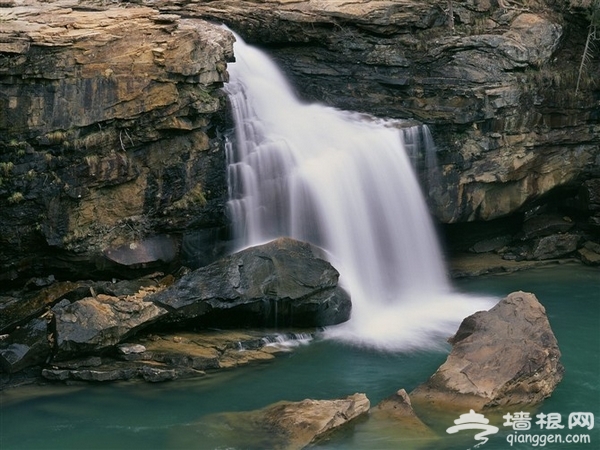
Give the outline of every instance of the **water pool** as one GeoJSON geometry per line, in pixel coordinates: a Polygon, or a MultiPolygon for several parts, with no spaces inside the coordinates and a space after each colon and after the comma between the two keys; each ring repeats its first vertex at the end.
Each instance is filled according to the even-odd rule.
{"type": "MultiPolygon", "coordinates": [[[[56,385],[26,387],[0,392],[0,450],[23,449],[249,449],[266,448],[265,439],[247,439],[242,443],[232,433],[210,418],[214,413],[257,409],[280,400],[296,401],[306,398],[334,398],[364,391],[374,405],[400,388],[409,391],[428,378],[445,359],[449,347],[401,353],[380,352],[324,340],[316,340],[270,363],[210,375],[201,379],[160,384],[124,383],[101,385],[70,386],[56,385]]],[[[590,435],[592,444],[545,444],[548,449],[600,449],[600,270],[576,265],[564,265],[498,276],[489,276],[455,281],[456,289],[466,293],[488,294],[500,297],[517,290],[534,292],[545,307],[563,354],[562,361],[566,368],[565,377],[552,396],[532,413],[560,413],[565,419],[571,412],[592,412],[596,419],[592,430],[577,430],[590,435]]],[[[364,419],[334,435],[330,439],[315,446],[319,449],[437,449],[460,450],[472,448],[475,443],[472,434],[447,435],[445,430],[457,416],[447,414],[430,415],[420,417],[437,432],[437,439],[410,439],[400,434],[393,424],[364,419]]],[[[489,416],[492,422],[502,429],[480,448],[487,450],[536,448],[531,442],[510,446],[506,440],[515,431],[501,426],[502,418],[489,416]]],[[[531,433],[546,434],[533,424],[531,433]]],[[[562,435],[577,431],[564,429],[562,435]]]]}

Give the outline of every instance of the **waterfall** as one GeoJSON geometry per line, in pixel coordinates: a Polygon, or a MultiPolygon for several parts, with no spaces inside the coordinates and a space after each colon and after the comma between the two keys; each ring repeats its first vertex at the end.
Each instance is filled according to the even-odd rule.
{"type": "Polygon", "coordinates": [[[329,253],[331,263],[341,272],[340,283],[351,293],[353,308],[351,319],[348,323],[326,330],[327,336],[360,344],[392,349],[422,347],[436,341],[435,336],[452,334],[461,319],[479,309],[480,303],[453,294],[446,276],[443,258],[429,213],[405,147],[405,140],[415,145],[414,129],[404,127],[400,121],[378,119],[367,115],[301,102],[275,64],[261,51],[246,44],[236,35],[235,52],[236,62],[228,65],[230,80],[225,86],[233,107],[236,136],[227,146],[228,172],[230,195],[229,207],[238,249],[258,244],[280,236],[288,236],[319,245],[329,253]]]}

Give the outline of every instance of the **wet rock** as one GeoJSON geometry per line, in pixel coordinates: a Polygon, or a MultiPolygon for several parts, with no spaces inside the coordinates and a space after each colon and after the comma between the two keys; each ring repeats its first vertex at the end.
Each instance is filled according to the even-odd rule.
{"type": "Polygon", "coordinates": [[[134,341],[117,345],[113,353],[107,352],[101,357],[97,356],[82,357],[59,361],[53,361],[51,366],[43,368],[42,375],[45,379],[56,381],[82,381],[103,382],[122,381],[138,379],[150,382],[159,382],[178,379],[204,376],[207,370],[229,369],[254,363],[259,363],[273,360],[278,354],[289,350],[271,344],[277,340],[277,336],[253,331],[244,332],[234,331],[207,331],[202,333],[184,332],[175,335],[171,334],[153,335],[141,337],[134,341]]]}
{"type": "Polygon", "coordinates": [[[36,318],[16,330],[4,339],[0,340],[0,366],[4,372],[13,373],[23,370],[28,367],[41,365],[45,363],[49,357],[52,349],[48,337],[47,318],[36,318]]]}
{"type": "Polygon", "coordinates": [[[395,426],[402,429],[402,434],[404,438],[409,437],[434,437],[435,433],[424,423],[419,418],[413,409],[410,397],[404,389],[400,389],[394,394],[386,398],[370,410],[371,420],[392,420],[395,426]]]}
{"type": "Polygon", "coordinates": [[[479,410],[486,408],[537,404],[550,395],[562,378],[564,369],[559,360],[561,355],[558,345],[547,318],[544,308],[533,294],[515,291],[489,310],[476,313],[466,318],[450,341],[453,347],[446,361],[427,382],[416,388],[411,394],[413,403],[440,408],[472,409],[479,410]]]}
{"type": "Polygon", "coordinates": [[[77,354],[84,353],[99,352],[113,346],[165,315],[167,311],[150,302],[134,297],[124,299],[100,294],[95,297],[86,298],[71,304],[64,304],[58,305],[53,309],[55,321],[57,359],[65,359],[77,354]]]}
{"type": "Polygon", "coordinates": [[[323,257],[322,251],[311,245],[286,238],[281,238],[267,244],[249,248],[185,275],[172,286],[148,298],[161,307],[171,311],[166,321],[191,322],[196,326],[225,327],[251,327],[256,326],[279,327],[309,327],[331,325],[343,322],[349,318],[351,307],[349,295],[337,285],[339,274],[323,257]]]}
{"type": "Polygon", "coordinates": [[[316,400],[308,399],[297,402],[279,402],[260,410],[240,413],[224,413],[215,415],[206,420],[220,423],[235,430],[235,442],[227,443],[236,446],[250,446],[254,448],[268,448],[284,450],[298,450],[304,448],[328,435],[332,431],[350,423],[369,411],[370,403],[366,395],[357,393],[345,398],[329,400],[316,400]]]}
{"type": "MultiPolygon", "coordinates": [[[[502,8],[497,1],[453,2],[457,26],[452,30],[448,27],[447,0],[377,2],[366,0],[347,2],[321,2],[310,0],[268,2],[215,0],[208,3],[180,2],[179,7],[184,13],[224,21],[246,40],[267,49],[290,77],[295,88],[304,98],[344,109],[366,112],[379,116],[418,120],[429,125],[437,145],[438,170],[434,181],[425,168],[421,174],[427,186],[438,186],[426,193],[435,216],[443,223],[486,221],[518,213],[546,193],[564,186],[570,187],[597,175],[600,140],[596,86],[585,86],[585,95],[575,96],[572,75],[582,43],[585,39],[585,7],[577,8],[554,2],[539,2],[529,11],[502,8]]],[[[597,57],[588,73],[599,72],[597,57]]]]}

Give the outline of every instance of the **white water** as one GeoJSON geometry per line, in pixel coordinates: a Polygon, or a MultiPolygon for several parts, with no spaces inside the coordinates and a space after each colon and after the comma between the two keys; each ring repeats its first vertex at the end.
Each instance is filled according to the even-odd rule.
{"type": "Polygon", "coordinates": [[[235,48],[236,62],[228,66],[230,81],[226,86],[235,114],[236,136],[228,151],[230,198],[229,207],[239,248],[255,245],[280,236],[289,236],[316,244],[329,251],[331,263],[341,272],[340,282],[351,294],[353,306],[352,317],[348,323],[327,329],[326,335],[334,338],[387,349],[416,348],[438,344],[440,339],[452,334],[462,319],[475,311],[489,307],[488,303],[453,294],[447,280],[442,256],[431,219],[403,144],[404,134],[398,123],[299,101],[278,68],[263,52],[245,44],[238,36],[235,48]]]}

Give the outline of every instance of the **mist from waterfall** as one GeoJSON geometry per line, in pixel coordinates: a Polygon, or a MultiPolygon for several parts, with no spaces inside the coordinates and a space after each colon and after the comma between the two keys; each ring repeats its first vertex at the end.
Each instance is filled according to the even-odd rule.
{"type": "Polygon", "coordinates": [[[235,52],[236,62],[228,65],[230,80],[225,86],[234,110],[236,136],[228,145],[229,212],[231,216],[238,249],[256,245],[281,236],[288,236],[318,245],[328,252],[330,261],[340,272],[340,282],[351,294],[353,307],[351,321],[326,330],[325,336],[358,344],[393,350],[428,347],[442,342],[439,338],[451,335],[464,317],[478,310],[489,308],[488,302],[453,294],[446,275],[443,258],[429,213],[405,147],[407,138],[415,146],[417,128],[407,129],[401,123],[300,101],[276,65],[261,51],[246,44],[236,35],[235,52]]]}

